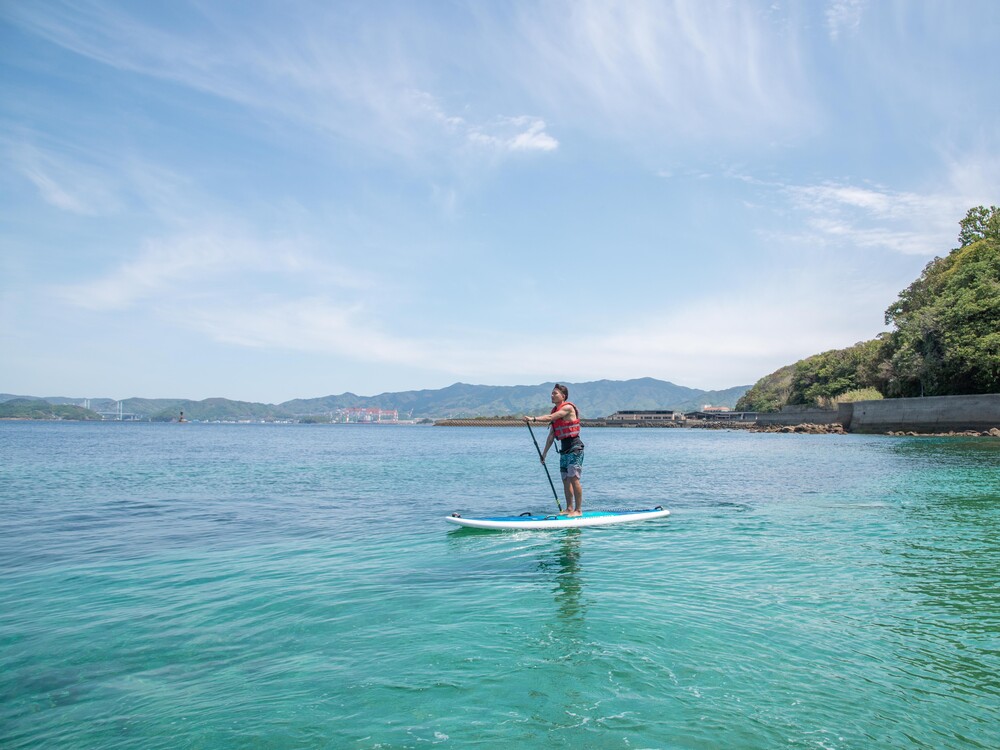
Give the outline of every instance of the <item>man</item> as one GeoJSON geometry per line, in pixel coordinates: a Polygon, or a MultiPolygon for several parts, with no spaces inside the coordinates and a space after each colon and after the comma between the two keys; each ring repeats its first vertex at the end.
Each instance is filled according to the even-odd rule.
{"type": "Polygon", "coordinates": [[[551,425],[541,459],[544,465],[546,454],[556,439],[560,439],[560,447],[556,449],[560,456],[560,471],[565,493],[567,516],[572,517],[582,516],[582,495],[581,478],[584,454],[584,445],[580,438],[580,422],[578,410],[574,404],[568,401],[568,387],[556,383],[551,394],[553,409],[548,415],[524,417],[526,422],[539,423],[547,423],[551,425]]]}

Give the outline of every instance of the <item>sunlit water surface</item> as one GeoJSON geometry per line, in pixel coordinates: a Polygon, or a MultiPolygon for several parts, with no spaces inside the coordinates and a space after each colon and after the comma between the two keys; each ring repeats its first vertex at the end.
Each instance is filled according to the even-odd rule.
{"type": "Polygon", "coordinates": [[[442,520],[449,512],[495,515],[556,507],[527,431],[513,428],[0,423],[0,747],[7,748],[745,748],[998,748],[1000,738],[1000,440],[746,434],[728,431],[591,429],[586,435],[585,503],[588,508],[666,506],[670,519],[624,526],[552,532],[480,532],[455,528],[442,520]]]}

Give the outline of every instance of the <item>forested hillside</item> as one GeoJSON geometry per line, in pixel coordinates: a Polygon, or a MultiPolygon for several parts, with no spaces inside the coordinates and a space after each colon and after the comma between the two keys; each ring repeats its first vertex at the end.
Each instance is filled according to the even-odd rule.
{"type": "MultiPolygon", "coordinates": [[[[549,394],[554,384],[550,382],[531,386],[494,386],[457,383],[442,389],[387,393],[369,397],[362,397],[351,394],[285,402],[280,405],[283,410],[294,415],[317,414],[349,406],[359,406],[397,409],[403,414],[436,417],[467,417],[534,413],[550,408],[549,394]]],[[[571,400],[579,406],[584,416],[601,417],[622,409],[674,409],[682,411],[699,409],[705,404],[732,406],[747,389],[745,385],[719,391],[708,391],[681,386],[652,378],[640,378],[623,381],[604,380],[569,384],[571,400]]]]}
{"type": "Polygon", "coordinates": [[[971,209],[960,223],[959,247],[929,263],[919,278],[902,291],[885,312],[886,323],[894,326],[894,330],[848,348],[820,353],[782,368],[758,381],[738,402],[737,409],[773,411],[786,404],[823,404],[866,398],[1000,393],[1000,207],[978,207],[971,209]]]}
{"type": "Polygon", "coordinates": [[[12,399],[0,403],[0,419],[68,420],[101,420],[100,415],[88,409],[73,405],[58,405],[39,399],[18,398],[12,399]]]}

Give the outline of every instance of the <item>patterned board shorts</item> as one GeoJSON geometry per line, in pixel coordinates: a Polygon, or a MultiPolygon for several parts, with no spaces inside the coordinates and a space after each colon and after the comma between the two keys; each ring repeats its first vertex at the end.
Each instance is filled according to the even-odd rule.
{"type": "Polygon", "coordinates": [[[560,455],[560,474],[562,479],[577,478],[581,477],[582,473],[584,457],[583,451],[577,452],[568,452],[560,455]]]}

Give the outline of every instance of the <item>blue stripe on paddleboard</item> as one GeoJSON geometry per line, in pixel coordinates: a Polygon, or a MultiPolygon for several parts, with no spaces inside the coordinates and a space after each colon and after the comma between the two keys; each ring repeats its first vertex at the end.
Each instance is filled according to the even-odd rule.
{"type": "Polygon", "coordinates": [[[654,512],[663,508],[651,508],[649,509],[605,510],[585,511],[582,516],[576,517],[570,517],[564,514],[546,514],[491,517],[466,517],[470,520],[485,520],[489,521],[518,522],[564,519],[575,518],[590,518],[610,516],[616,516],[654,512]]]}

